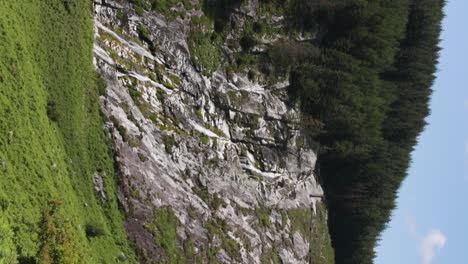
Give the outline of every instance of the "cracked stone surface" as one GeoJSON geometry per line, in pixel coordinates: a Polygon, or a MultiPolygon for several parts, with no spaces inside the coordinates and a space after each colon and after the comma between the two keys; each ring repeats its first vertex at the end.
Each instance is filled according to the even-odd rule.
{"type": "MultiPolygon", "coordinates": [[[[107,83],[106,95],[101,96],[101,104],[115,149],[120,172],[119,199],[127,215],[125,223],[129,235],[139,250],[144,250],[148,255],[147,263],[157,259],[158,251],[153,242],[153,235],[145,226],[152,219],[154,208],[170,206],[178,220],[178,247],[189,236],[193,241],[196,252],[206,251],[208,247],[221,246],[215,258],[224,263],[260,263],[261,256],[268,249],[275,248],[284,263],[308,263],[310,241],[297,231],[293,233],[290,220],[281,216],[280,211],[295,208],[313,210],[315,202],[321,200],[323,191],[313,175],[317,156],[307,144],[296,144],[302,136],[299,126],[300,113],[288,105],[286,89],[289,83],[283,81],[271,86],[250,81],[245,75],[235,73],[228,77],[221,69],[208,76],[203,75],[191,62],[187,42],[190,17],[198,11],[187,12],[187,18],[167,22],[162,15],[152,12],[145,13],[145,17],[138,17],[129,1],[94,1],[95,37],[95,67],[107,83]],[[223,248],[219,236],[209,241],[205,222],[215,218],[224,220],[231,230],[227,235],[241,246],[241,259],[233,259],[223,248]],[[147,45],[139,40],[136,27],[141,24],[145,25],[156,48],[153,53],[147,45]],[[269,225],[262,225],[255,208],[269,208],[269,225]],[[118,9],[128,14],[128,24],[122,24],[117,16],[118,9]],[[219,207],[210,206],[214,194],[222,200],[219,207]],[[199,193],[204,191],[208,199],[199,193]]],[[[97,194],[103,196],[102,178],[96,173],[94,180],[97,194]]],[[[246,14],[255,14],[254,4],[248,4],[246,14]]],[[[274,16],[275,22],[281,22],[282,18],[274,16]]]]}

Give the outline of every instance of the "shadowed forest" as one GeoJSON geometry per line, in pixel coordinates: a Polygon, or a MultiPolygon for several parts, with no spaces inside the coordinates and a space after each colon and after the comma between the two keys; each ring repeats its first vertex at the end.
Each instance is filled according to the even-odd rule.
{"type": "Polygon", "coordinates": [[[374,248],[391,215],[400,185],[406,175],[410,160],[410,155],[425,124],[425,118],[429,112],[428,106],[439,51],[438,47],[443,0],[400,0],[396,1],[324,1],[323,5],[301,1],[296,6],[295,26],[317,32],[317,42],[310,58],[294,67],[290,75],[290,94],[299,101],[304,115],[304,129],[309,132],[309,138],[320,145],[319,157],[321,177],[325,188],[329,209],[329,225],[337,263],[372,263],[375,256],[374,248]]]}

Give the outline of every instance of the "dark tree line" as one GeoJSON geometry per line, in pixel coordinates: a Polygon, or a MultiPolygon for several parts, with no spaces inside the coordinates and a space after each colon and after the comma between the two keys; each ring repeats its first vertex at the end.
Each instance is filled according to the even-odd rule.
{"type": "Polygon", "coordinates": [[[380,234],[385,227],[395,206],[396,193],[406,174],[410,159],[410,154],[425,123],[424,119],[429,113],[428,103],[437,63],[441,16],[444,0],[425,0],[367,1],[349,0],[345,1],[325,1],[323,5],[314,1],[296,1],[293,22],[300,29],[318,32],[319,52],[293,70],[290,76],[290,94],[299,100],[304,114],[310,121],[303,125],[320,125],[321,131],[311,135],[311,139],[321,144],[320,162],[322,175],[329,205],[329,223],[337,263],[354,263],[359,264],[372,263],[375,255],[374,249],[380,234]]]}

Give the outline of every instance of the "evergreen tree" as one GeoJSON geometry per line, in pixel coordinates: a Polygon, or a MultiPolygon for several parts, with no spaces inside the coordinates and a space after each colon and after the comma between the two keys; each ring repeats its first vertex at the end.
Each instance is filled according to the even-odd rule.
{"type": "Polygon", "coordinates": [[[384,229],[395,206],[396,193],[406,174],[412,149],[425,124],[424,118],[429,114],[428,104],[439,50],[438,45],[444,0],[426,0],[370,1],[349,0],[345,1],[331,1],[327,4],[314,4],[310,1],[293,1],[292,9],[298,16],[292,21],[301,31],[318,31],[318,43],[320,51],[291,71],[289,92],[293,100],[299,100],[303,114],[320,125],[321,133],[311,134],[310,139],[319,142],[322,147],[319,154],[322,176],[329,205],[329,223],[337,263],[372,263],[375,255],[374,249],[380,234],[384,229]]]}

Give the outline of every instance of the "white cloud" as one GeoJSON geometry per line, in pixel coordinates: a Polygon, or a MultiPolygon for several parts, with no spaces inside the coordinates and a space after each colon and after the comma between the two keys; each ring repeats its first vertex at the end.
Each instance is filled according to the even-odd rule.
{"type": "Polygon", "coordinates": [[[438,250],[442,249],[445,245],[447,241],[446,237],[441,231],[437,230],[433,230],[430,232],[421,240],[420,245],[420,254],[422,259],[422,263],[425,264],[430,264],[435,256],[436,250],[438,250]]]}

